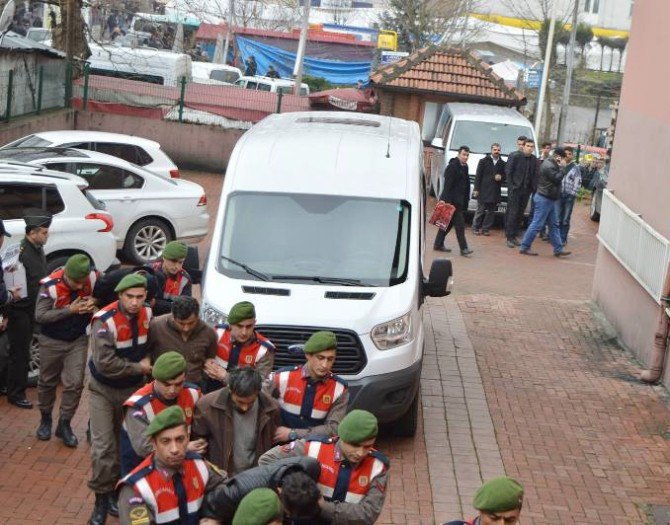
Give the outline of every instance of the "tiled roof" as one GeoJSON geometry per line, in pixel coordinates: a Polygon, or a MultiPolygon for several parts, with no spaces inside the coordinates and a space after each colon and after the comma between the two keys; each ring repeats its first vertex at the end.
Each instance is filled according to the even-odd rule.
{"type": "Polygon", "coordinates": [[[490,66],[481,61],[468,52],[458,49],[432,46],[420,50],[401,60],[377,69],[369,78],[378,88],[459,97],[470,100],[477,99],[511,105],[525,104],[525,98],[516,90],[505,85],[504,81],[492,72],[490,66]]]}

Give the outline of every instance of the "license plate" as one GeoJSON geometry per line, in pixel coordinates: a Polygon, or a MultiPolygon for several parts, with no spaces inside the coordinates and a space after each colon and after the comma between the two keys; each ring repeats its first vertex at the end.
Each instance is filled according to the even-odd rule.
{"type": "Polygon", "coordinates": [[[505,213],[506,211],[506,205],[504,204],[499,204],[497,208],[497,212],[500,213],[505,213]]]}

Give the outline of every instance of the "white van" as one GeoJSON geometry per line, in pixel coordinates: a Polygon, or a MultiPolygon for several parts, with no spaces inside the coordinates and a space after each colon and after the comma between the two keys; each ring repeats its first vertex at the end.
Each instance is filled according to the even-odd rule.
{"type": "Polygon", "coordinates": [[[333,371],[349,382],[352,406],[373,411],[383,423],[395,421],[394,428],[399,435],[412,435],[416,428],[424,339],[422,307],[425,296],[447,296],[452,262],[440,258],[433,263],[428,281],[424,278],[425,208],[426,193],[419,126],[414,122],[382,116],[333,112],[272,114],[251,128],[236,144],[228,165],[202,289],[203,317],[210,325],[224,321],[232,304],[246,299],[255,303],[260,331],[277,345],[276,368],[304,363],[304,353],[293,345],[303,344],[317,330],[334,330],[339,346],[333,371]]]}
{"type": "Polygon", "coordinates": [[[193,82],[199,83],[233,85],[242,77],[242,73],[240,69],[233,66],[222,64],[217,64],[208,62],[192,61],[192,76],[193,82]]]}
{"type": "Polygon", "coordinates": [[[188,55],[149,48],[139,48],[119,47],[112,45],[101,46],[96,44],[89,44],[91,55],[87,60],[91,74],[109,76],[154,83],[169,86],[178,86],[184,76],[189,82],[191,78],[191,59],[188,55]]]}
{"type": "MultiPolygon", "coordinates": [[[[241,88],[272,92],[281,92],[284,94],[292,94],[295,86],[295,81],[288,79],[277,79],[269,77],[259,76],[243,76],[234,84],[241,88]]],[[[301,83],[300,96],[306,96],[310,94],[309,86],[305,83],[301,83]]]]}
{"type": "MultiPolygon", "coordinates": [[[[532,123],[514,108],[470,103],[449,103],[444,105],[431,145],[444,150],[444,163],[457,155],[459,147],[464,145],[470,147],[470,154],[468,165],[471,182],[473,185],[478,163],[486,154],[490,153],[492,144],[498,142],[501,146],[503,159],[507,159],[508,154],[517,149],[516,141],[519,136],[529,137],[536,141],[534,154],[538,155],[538,147],[532,123]]],[[[444,181],[443,175],[444,166],[440,169],[431,170],[431,190],[436,196],[440,195],[444,181]]],[[[504,213],[506,209],[507,187],[502,185],[502,201],[498,206],[497,213],[504,213]]],[[[469,201],[469,211],[476,211],[477,203],[474,198],[469,201]]]]}

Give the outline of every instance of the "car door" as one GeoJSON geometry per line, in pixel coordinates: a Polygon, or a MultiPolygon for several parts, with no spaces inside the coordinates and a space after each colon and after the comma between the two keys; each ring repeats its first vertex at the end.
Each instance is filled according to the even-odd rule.
{"type": "Polygon", "coordinates": [[[139,213],[142,187],[144,186],[144,180],[141,176],[127,170],[114,166],[91,161],[74,161],[59,163],[48,163],[47,166],[51,169],[73,173],[88,181],[90,194],[105,204],[107,212],[111,214],[114,220],[113,233],[118,243],[123,243],[128,229],[137,218],[139,213]]]}

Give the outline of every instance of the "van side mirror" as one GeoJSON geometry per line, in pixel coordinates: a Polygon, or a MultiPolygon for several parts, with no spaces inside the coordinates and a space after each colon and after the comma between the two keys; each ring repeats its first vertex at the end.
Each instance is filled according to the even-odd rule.
{"type": "Polygon", "coordinates": [[[447,259],[435,259],[432,263],[428,280],[424,279],[423,286],[423,292],[424,296],[437,297],[445,297],[451,293],[451,283],[453,274],[451,261],[447,259]]]}

